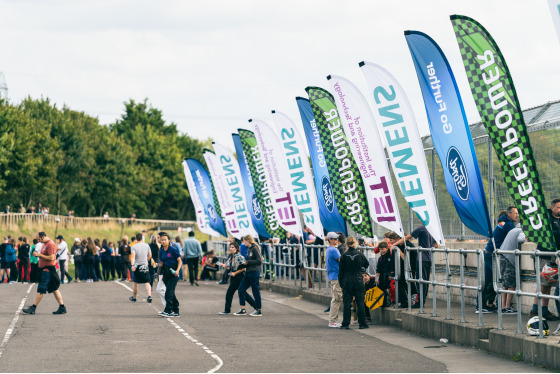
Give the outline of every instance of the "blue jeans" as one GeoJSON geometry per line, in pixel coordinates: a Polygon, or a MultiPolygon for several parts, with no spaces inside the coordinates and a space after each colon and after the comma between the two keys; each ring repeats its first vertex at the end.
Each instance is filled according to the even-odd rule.
{"type": "Polygon", "coordinates": [[[259,285],[260,271],[253,271],[249,272],[246,272],[245,276],[244,276],[238,289],[239,301],[240,305],[244,307],[246,299],[246,292],[250,286],[251,287],[255,304],[255,309],[261,309],[261,298],[259,285]]]}

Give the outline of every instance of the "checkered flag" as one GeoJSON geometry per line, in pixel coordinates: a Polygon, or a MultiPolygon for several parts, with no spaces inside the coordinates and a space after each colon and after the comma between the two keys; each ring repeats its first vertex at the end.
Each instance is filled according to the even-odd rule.
{"type": "Polygon", "coordinates": [[[462,57],[474,100],[499,160],[506,185],[511,196],[520,213],[523,229],[528,239],[536,243],[542,249],[552,250],[554,246],[550,220],[537,168],[526,127],[513,82],[506,63],[499,48],[490,34],[476,21],[468,17],[455,15],[451,19],[462,57]]]}
{"type": "Polygon", "coordinates": [[[248,164],[258,202],[261,208],[264,220],[264,224],[267,232],[271,234],[273,237],[282,239],[286,238],[286,232],[279,224],[274,210],[267,211],[266,207],[271,206],[270,201],[266,201],[271,199],[267,190],[265,194],[266,184],[266,179],[264,173],[264,168],[262,165],[262,161],[256,162],[261,158],[257,142],[253,132],[245,129],[239,129],[239,134],[243,148],[247,164],[248,164]]]}
{"type": "Polygon", "coordinates": [[[373,233],[365,188],[359,170],[353,157],[341,124],[334,98],[328,91],[317,87],[306,88],[319,132],[320,137],[328,170],[332,181],[332,187],[335,199],[339,212],[356,233],[369,237],[373,237],[373,233]],[[348,183],[355,183],[355,191],[351,194],[344,190],[348,183]],[[360,208],[359,213],[354,209],[356,202],[360,208]]]}

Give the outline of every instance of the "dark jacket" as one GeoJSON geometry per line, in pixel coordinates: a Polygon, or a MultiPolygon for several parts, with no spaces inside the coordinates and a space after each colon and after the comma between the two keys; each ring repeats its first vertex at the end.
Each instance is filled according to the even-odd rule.
{"type": "Polygon", "coordinates": [[[368,268],[369,262],[365,256],[359,251],[355,248],[349,246],[347,251],[342,255],[340,260],[339,275],[339,281],[342,288],[349,287],[353,285],[355,281],[359,281],[363,284],[362,272],[362,268],[368,268]]]}
{"type": "MultiPolygon", "coordinates": [[[[498,224],[493,232],[493,237],[496,247],[500,248],[504,240],[509,232],[515,227],[515,223],[505,214],[499,217],[498,224]]],[[[494,242],[490,239],[485,249],[489,253],[493,253],[494,249],[494,242]]]]}
{"type": "Polygon", "coordinates": [[[548,209],[549,215],[551,220],[551,224],[554,238],[556,243],[556,250],[560,252],[560,218],[557,218],[552,215],[552,213],[551,209],[548,209]]]}
{"type": "Polygon", "coordinates": [[[391,276],[394,276],[395,268],[393,258],[393,254],[392,256],[389,250],[385,255],[381,255],[378,260],[376,269],[376,273],[383,274],[387,273],[390,274],[394,274],[391,276]]]}
{"type": "Polygon", "coordinates": [[[26,263],[30,261],[30,248],[29,244],[28,244],[24,243],[26,244],[21,244],[18,250],[18,259],[22,262],[26,263]]]}
{"type": "Polygon", "coordinates": [[[259,247],[257,244],[253,244],[248,248],[246,260],[247,264],[246,272],[256,271],[260,271],[261,269],[262,262],[262,258],[259,247]]]}

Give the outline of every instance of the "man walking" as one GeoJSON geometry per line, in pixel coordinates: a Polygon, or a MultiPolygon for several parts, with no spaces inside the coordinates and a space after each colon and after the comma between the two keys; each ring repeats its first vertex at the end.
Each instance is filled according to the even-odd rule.
{"type": "Polygon", "coordinates": [[[24,314],[35,314],[37,307],[46,293],[52,293],[59,304],[59,308],[52,314],[65,314],[67,311],[63,301],[62,296],[59,290],[60,283],[60,279],[56,270],[56,248],[54,242],[49,238],[47,236],[45,232],[38,232],[36,235],[36,239],[43,244],[40,252],[35,251],[32,255],[39,258],[39,266],[41,274],[34,303],[30,306],[22,310],[24,314]]]}
{"type": "Polygon", "coordinates": [[[148,268],[151,257],[151,251],[149,245],[144,242],[142,234],[138,233],[136,236],[136,244],[131,247],[131,269],[134,273],[133,295],[129,298],[131,302],[136,302],[136,299],[138,291],[138,284],[144,284],[148,295],[147,300],[148,304],[152,302],[149,268],[148,268]]]}
{"type": "Polygon", "coordinates": [[[169,235],[165,232],[159,233],[161,244],[161,248],[159,254],[160,261],[158,271],[158,276],[160,272],[163,276],[163,281],[166,287],[165,296],[166,303],[165,308],[159,315],[165,317],[179,317],[179,302],[175,295],[175,290],[178,280],[179,273],[182,263],[181,256],[179,250],[173,246],[170,245],[171,243],[169,235]]]}
{"type": "Polygon", "coordinates": [[[200,243],[194,236],[194,232],[190,230],[189,234],[189,238],[185,241],[184,246],[184,256],[188,266],[189,274],[189,281],[192,287],[194,285],[199,286],[197,281],[198,273],[198,264],[199,260],[202,256],[202,249],[200,243]]]}

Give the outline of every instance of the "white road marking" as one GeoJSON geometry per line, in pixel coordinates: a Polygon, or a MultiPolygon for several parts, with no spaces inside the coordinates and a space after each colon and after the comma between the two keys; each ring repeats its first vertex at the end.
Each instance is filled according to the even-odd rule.
{"type": "Polygon", "coordinates": [[[30,285],[26,293],[26,295],[22,300],[18,308],[15,313],[15,315],[7,330],[1,343],[0,344],[0,357],[1,359],[3,353],[12,334],[14,330],[16,324],[19,318],[19,316],[24,306],[33,285],[30,285]]]}
{"type": "MultiPolygon", "coordinates": [[[[217,355],[202,343],[201,343],[196,340],[191,336],[180,326],[176,322],[170,318],[165,319],[170,322],[172,326],[174,326],[178,331],[182,333],[183,336],[194,343],[199,346],[208,354],[218,363],[215,367],[208,371],[207,373],[213,373],[220,369],[223,365],[223,360],[217,355]]],[[[131,288],[121,282],[117,281],[116,283],[124,287],[130,291],[133,292],[131,288]]],[[[159,313],[159,311],[154,307],[156,306],[152,306],[154,310],[159,313]]]]}

